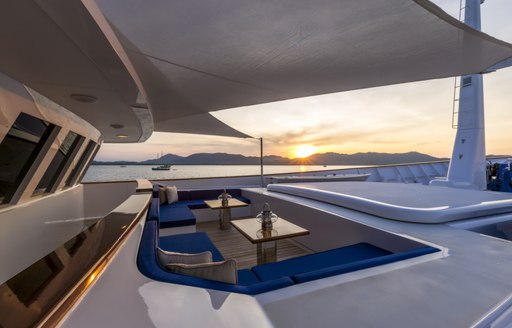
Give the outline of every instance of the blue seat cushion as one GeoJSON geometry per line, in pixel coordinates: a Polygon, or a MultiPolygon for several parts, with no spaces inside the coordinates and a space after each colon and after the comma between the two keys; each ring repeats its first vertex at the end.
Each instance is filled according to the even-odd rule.
{"type": "Polygon", "coordinates": [[[166,205],[164,206],[160,206],[160,228],[167,228],[194,225],[196,224],[196,220],[191,210],[187,206],[181,207],[175,207],[166,205]]]}
{"type": "Polygon", "coordinates": [[[181,207],[187,207],[190,209],[199,209],[208,208],[208,207],[204,202],[203,200],[198,199],[196,200],[182,200],[175,202],[171,204],[162,204],[161,207],[168,207],[172,208],[181,207]]]}
{"type": "Polygon", "coordinates": [[[188,205],[187,206],[191,209],[205,209],[209,207],[204,203],[204,200],[190,200],[188,205]]]}
{"type": "Polygon", "coordinates": [[[160,206],[165,207],[172,207],[170,208],[179,207],[188,207],[192,209],[192,207],[197,206],[202,206],[207,207],[203,200],[182,200],[169,204],[163,204],[160,206]]]}
{"type": "Polygon", "coordinates": [[[212,253],[212,257],[213,261],[224,261],[224,258],[220,252],[211,241],[205,232],[196,232],[194,233],[190,233],[175,235],[170,236],[160,237],[160,248],[164,250],[185,253],[200,253],[205,251],[209,251],[212,253]]]}
{"type": "Polygon", "coordinates": [[[263,281],[275,279],[279,277],[286,276],[291,277],[298,274],[317,270],[338,265],[381,256],[391,254],[390,252],[375,246],[365,243],[361,243],[353,245],[299,257],[278,262],[265,264],[254,267],[252,269],[259,279],[263,281]]]}
{"type": "Polygon", "coordinates": [[[220,189],[212,189],[210,190],[190,190],[190,199],[193,200],[204,200],[217,199],[219,195],[224,191],[220,189]]]}
{"type": "Polygon", "coordinates": [[[244,270],[238,270],[238,283],[239,285],[248,286],[255,284],[262,282],[261,281],[254,273],[253,271],[246,269],[242,269],[244,270]]]}

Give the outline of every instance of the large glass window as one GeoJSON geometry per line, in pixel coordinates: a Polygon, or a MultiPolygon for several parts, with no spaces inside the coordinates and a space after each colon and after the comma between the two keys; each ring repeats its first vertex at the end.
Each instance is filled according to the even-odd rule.
{"type": "Polygon", "coordinates": [[[70,131],[65,138],[47,169],[45,173],[41,179],[34,193],[35,194],[39,194],[45,192],[49,192],[55,184],[59,182],[59,176],[61,176],[61,173],[69,160],[70,160],[74,150],[77,146],[79,142],[82,137],[71,131],[70,131]]]}
{"type": "Polygon", "coordinates": [[[66,186],[70,186],[75,183],[78,177],[78,175],[82,170],[86,164],[86,160],[89,158],[93,151],[96,144],[91,140],[87,145],[79,160],[68,177],[65,184],[66,186]]]}
{"type": "Polygon", "coordinates": [[[81,173],[79,178],[78,181],[81,182],[94,159],[98,152],[100,148],[100,145],[96,144],[96,146],[93,152],[93,154],[89,159],[86,164],[86,166],[84,170],[82,170],[82,173],[81,173]]]}
{"type": "Polygon", "coordinates": [[[0,204],[8,203],[11,199],[24,178],[48,137],[55,126],[44,121],[24,113],[21,113],[18,117],[9,131],[0,144],[0,204]]]}

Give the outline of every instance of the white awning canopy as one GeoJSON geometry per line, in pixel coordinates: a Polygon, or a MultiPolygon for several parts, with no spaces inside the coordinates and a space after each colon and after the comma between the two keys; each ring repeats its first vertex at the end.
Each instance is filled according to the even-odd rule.
{"type": "MultiPolygon", "coordinates": [[[[407,82],[482,72],[490,66],[512,55],[512,46],[471,29],[459,22],[428,1],[394,0],[325,0],[321,1],[287,0],[265,2],[249,0],[204,1],[200,0],[175,1],[165,0],[97,0],[100,9],[112,25],[139,74],[146,91],[156,121],[164,120],[224,109],[295,98],[407,82]]],[[[160,122],[157,126],[158,131],[173,131],[173,127],[160,122]]]]}
{"type": "Polygon", "coordinates": [[[18,0],[3,6],[0,16],[2,51],[0,55],[0,69],[85,118],[104,133],[106,141],[117,141],[111,123],[120,123],[133,133],[132,141],[144,141],[152,131],[180,132],[240,136],[246,136],[209,115],[211,111],[336,92],[481,72],[512,55],[512,46],[469,28],[426,0],[322,0],[318,1],[292,0],[265,1],[243,0],[204,1],[200,0],[82,0],[86,11],[79,0],[54,1],[18,0]],[[100,100],[94,104],[77,104],[68,98],[70,93],[96,94],[100,100]],[[136,99],[139,93],[143,95],[147,106],[138,106],[136,99]],[[11,30],[17,30],[16,38],[9,36],[11,30]]]}

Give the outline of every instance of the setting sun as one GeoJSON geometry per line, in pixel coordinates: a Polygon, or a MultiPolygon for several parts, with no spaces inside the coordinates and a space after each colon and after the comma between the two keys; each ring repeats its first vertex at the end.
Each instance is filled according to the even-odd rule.
{"type": "Polygon", "coordinates": [[[316,153],[317,149],[316,147],[308,145],[299,145],[294,151],[296,159],[297,158],[305,158],[315,153],[316,153]]]}

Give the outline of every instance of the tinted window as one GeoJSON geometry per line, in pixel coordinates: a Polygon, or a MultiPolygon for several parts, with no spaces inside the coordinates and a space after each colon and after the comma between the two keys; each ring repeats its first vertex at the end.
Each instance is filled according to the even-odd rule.
{"type": "Polygon", "coordinates": [[[55,126],[25,113],[21,113],[5,137],[0,144],[0,203],[8,203],[11,199],[23,179],[27,173],[32,163],[38,154],[51,131],[55,126]]]}
{"type": "Polygon", "coordinates": [[[92,153],[94,149],[95,144],[93,141],[89,141],[89,142],[76,165],[75,166],[72,171],[69,175],[65,185],[70,186],[75,183],[78,177],[78,175],[81,171],[85,165],[86,161],[90,156],[92,153]]]}
{"type": "Polygon", "coordinates": [[[78,180],[81,181],[84,177],[86,173],[98,152],[101,146],[96,144],[96,146],[93,152],[93,154],[89,159],[86,164],[86,167],[82,172],[78,180]]]}
{"type": "Polygon", "coordinates": [[[41,179],[34,193],[35,194],[50,191],[57,181],[60,174],[67,162],[70,159],[74,149],[77,145],[80,138],[76,133],[70,131],[62,143],[49,166],[47,170],[41,179]]]}

